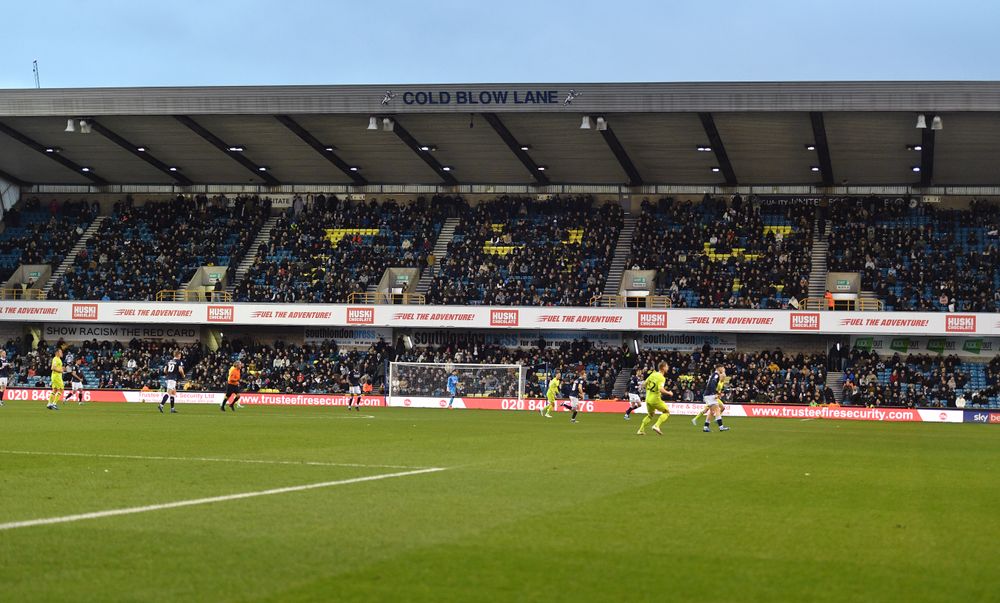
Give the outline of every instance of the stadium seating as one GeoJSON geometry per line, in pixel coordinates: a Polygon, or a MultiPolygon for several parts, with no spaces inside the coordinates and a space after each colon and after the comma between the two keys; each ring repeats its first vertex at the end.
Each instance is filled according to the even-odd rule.
{"type": "Polygon", "coordinates": [[[374,201],[356,203],[326,199],[321,195],[297,214],[293,213],[283,217],[272,231],[268,243],[260,246],[247,276],[236,288],[236,301],[283,302],[346,302],[350,294],[363,292],[378,282],[388,267],[424,267],[445,218],[446,204],[429,204],[424,200],[404,205],[388,199],[379,205],[374,201]]]}
{"type": "Polygon", "coordinates": [[[656,294],[668,295],[674,307],[740,308],[782,308],[790,298],[802,299],[808,292],[814,211],[811,206],[799,205],[762,206],[754,199],[744,200],[737,194],[731,202],[706,196],[701,203],[677,202],[667,197],[655,203],[644,201],[628,265],[634,269],[657,270],[656,294]]]}
{"type": "Polygon", "coordinates": [[[657,361],[663,360],[668,363],[667,386],[688,402],[701,403],[706,380],[717,365],[724,365],[729,379],[726,403],[820,404],[832,402],[832,391],[826,393],[826,354],[786,354],[778,349],[750,353],[710,351],[707,355],[701,352],[688,353],[678,352],[644,352],[637,360],[637,366],[647,371],[655,370],[657,361]]]}
{"type": "Polygon", "coordinates": [[[1000,231],[1000,207],[984,202],[973,202],[968,210],[940,210],[926,204],[904,199],[869,198],[861,200],[840,200],[830,206],[832,229],[828,264],[831,271],[861,272],[863,289],[872,291],[885,302],[885,310],[906,311],[997,311],[1000,307],[1000,253],[998,235],[1000,231]]]}
{"type": "Polygon", "coordinates": [[[594,208],[592,198],[586,197],[557,197],[543,202],[521,197],[502,197],[483,203],[465,211],[428,295],[427,303],[442,304],[532,305],[539,306],[584,306],[602,292],[608,269],[623,221],[623,212],[619,206],[610,203],[594,208]]]}
{"type": "Polygon", "coordinates": [[[208,199],[200,197],[194,200],[179,199],[135,205],[130,200],[116,204],[114,210],[78,255],[69,271],[54,286],[48,297],[58,299],[154,300],[158,291],[168,289],[178,289],[193,277],[195,269],[203,265],[227,266],[244,254],[269,213],[270,201],[253,198],[236,198],[231,208],[225,198],[208,199]]]}
{"type": "Polygon", "coordinates": [[[1000,390],[998,384],[1000,361],[994,359],[989,365],[962,361],[958,356],[918,355],[903,356],[896,354],[889,358],[880,358],[877,353],[860,350],[852,350],[845,375],[845,403],[861,405],[923,407],[955,407],[958,395],[964,396],[968,407],[1000,407],[1000,390]]]}
{"type": "Polygon", "coordinates": [[[0,235],[0,283],[6,281],[21,264],[49,264],[54,268],[58,265],[84,232],[96,214],[86,201],[57,203],[53,201],[48,207],[42,207],[38,199],[30,199],[24,205],[4,214],[4,228],[0,235]]]}
{"type": "MultiPolygon", "coordinates": [[[[187,364],[197,362],[202,354],[198,344],[184,345],[171,341],[145,340],[136,339],[126,343],[95,339],[70,346],[64,354],[64,364],[68,369],[78,358],[83,360],[80,366],[86,389],[158,389],[162,386],[163,366],[176,350],[181,350],[187,364]]],[[[21,356],[15,342],[7,342],[6,349],[16,368],[15,378],[11,385],[46,387],[50,385],[50,362],[55,349],[61,342],[49,344],[41,340],[37,349],[21,356]]],[[[69,388],[69,380],[64,382],[69,388]]]]}

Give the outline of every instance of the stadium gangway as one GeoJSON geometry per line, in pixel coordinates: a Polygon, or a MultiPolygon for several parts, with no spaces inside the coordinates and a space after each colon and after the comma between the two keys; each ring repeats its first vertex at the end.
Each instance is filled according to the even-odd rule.
{"type": "Polygon", "coordinates": [[[351,293],[348,297],[348,303],[355,304],[380,305],[421,305],[426,304],[425,295],[416,293],[387,294],[380,292],[364,292],[360,293],[351,293]]]}
{"type": "MultiPolygon", "coordinates": [[[[833,310],[840,311],[884,311],[884,304],[881,300],[873,299],[860,298],[855,300],[835,300],[833,310]]],[[[799,309],[804,310],[820,311],[831,310],[828,307],[828,301],[824,298],[806,298],[800,302],[799,309]]]]}
{"type": "Polygon", "coordinates": [[[9,289],[0,289],[0,300],[42,300],[47,299],[47,295],[42,289],[22,288],[13,288],[9,289]]]}
{"type": "Polygon", "coordinates": [[[160,290],[156,296],[156,301],[161,302],[232,302],[232,295],[228,292],[203,291],[175,290],[160,290]]]}
{"type": "Polygon", "coordinates": [[[669,297],[660,295],[648,296],[631,296],[609,295],[601,295],[597,297],[592,305],[599,307],[607,307],[611,308],[622,307],[627,307],[634,308],[638,307],[653,308],[669,308],[673,306],[669,297]]]}

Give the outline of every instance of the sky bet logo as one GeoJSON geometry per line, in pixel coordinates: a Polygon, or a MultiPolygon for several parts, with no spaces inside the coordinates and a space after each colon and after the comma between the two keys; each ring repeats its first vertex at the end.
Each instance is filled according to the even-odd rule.
{"type": "Polygon", "coordinates": [[[207,308],[207,322],[234,322],[234,310],[233,306],[219,306],[209,305],[207,308]]]}
{"type": "Polygon", "coordinates": [[[518,326],[519,322],[519,310],[491,310],[490,315],[490,326],[518,326]]]}
{"type": "Polygon", "coordinates": [[[792,313],[790,316],[790,330],[820,330],[820,317],[818,313],[792,313]]]}
{"type": "Polygon", "coordinates": [[[78,304],[74,303],[72,306],[72,316],[73,320],[96,320],[98,317],[98,308],[97,304],[78,304]]]}
{"type": "Polygon", "coordinates": [[[945,328],[946,332],[965,332],[972,333],[976,332],[976,317],[973,315],[947,315],[945,328]]]}
{"type": "Polygon", "coordinates": [[[346,322],[349,324],[374,324],[374,308],[361,307],[361,308],[356,307],[354,308],[347,308],[346,322]]]}

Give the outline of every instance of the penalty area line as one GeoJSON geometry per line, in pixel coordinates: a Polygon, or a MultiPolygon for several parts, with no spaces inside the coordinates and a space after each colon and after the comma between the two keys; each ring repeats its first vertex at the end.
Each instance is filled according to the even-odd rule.
{"type": "Polygon", "coordinates": [[[258,497],[290,493],[402,477],[439,472],[447,468],[426,468],[416,470],[383,474],[330,481],[219,496],[178,501],[144,506],[123,508],[64,516],[11,522],[0,524],[0,531],[22,528],[73,522],[117,516],[143,513],[162,510],[258,497]]]}

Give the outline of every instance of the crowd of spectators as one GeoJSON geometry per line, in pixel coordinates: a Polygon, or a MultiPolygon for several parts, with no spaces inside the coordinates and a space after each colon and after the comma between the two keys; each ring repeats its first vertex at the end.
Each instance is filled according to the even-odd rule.
{"type": "Polygon", "coordinates": [[[556,306],[586,306],[601,294],[623,221],[624,213],[620,206],[609,202],[596,208],[591,196],[566,196],[540,201],[525,197],[504,196],[463,209],[460,223],[448,248],[447,256],[441,261],[427,297],[427,304],[464,304],[556,306]]]}
{"type": "Polygon", "coordinates": [[[364,292],[378,283],[388,267],[425,267],[446,216],[452,205],[443,199],[419,199],[415,202],[402,204],[392,199],[355,202],[318,195],[294,199],[292,208],[281,218],[271,232],[269,241],[258,248],[249,272],[236,288],[235,300],[287,303],[300,302],[346,302],[350,294],[364,292]],[[364,231],[341,233],[342,239],[327,232],[338,230],[364,231]]]}
{"type": "Polygon", "coordinates": [[[373,385],[375,393],[379,393],[385,375],[386,365],[391,349],[386,342],[378,342],[365,352],[339,350],[335,342],[308,343],[301,345],[278,341],[272,345],[236,340],[226,340],[215,352],[207,354],[189,369],[189,388],[215,391],[224,391],[228,369],[233,361],[240,360],[245,364],[243,386],[247,391],[291,393],[342,393],[348,391],[348,374],[355,369],[373,385]]]}
{"type": "MultiPolygon", "coordinates": [[[[556,371],[562,372],[564,381],[571,380],[582,367],[587,375],[587,393],[592,398],[607,398],[612,396],[616,376],[624,365],[623,351],[619,348],[599,347],[584,339],[554,344],[541,339],[532,348],[513,348],[487,343],[474,338],[457,338],[446,344],[413,347],[410,351],[397,345],[397,360],[403,362],[426,362],[456,365],[466,364],[523,365],[525,376],[524,395],[533,398],[543,397],[548,380],[556,371]]],[[[518,372],[510,369],[497,369],[492,371],[455,366],[459,371],[460,395],[515,397],[518,392],[518,372]]],[[[449,367],[431,370],[403,371],[402,382],[396,384],[407,395],[444,396],[449,367]]]]}
{"type": "Polygon", "coordinates": [[[844,379],[843,401],[844,405],[918,407],[955,407],[958,396],[963,393],[970,380],[969,368],[955,355],[912,354],[905,357],[896,352],[891,358],[883,358],[875,351],[854,348],[849,354],[844,379]]]}
{"type": "Polygon", "coordinates": [[[72,248],[98,213],[99,208],[96,203],[92,205],[83,200],[58,202],[54,200],[44,206],[38,198],[30,198],[3,214],[3,229],[0,233],[0,283],[7,280],[21,264],[48,264],[55,268],[72,248]]]}
{"type": "Polygon", "coordinates": [[[270,200],[253,197],[238,197],[232,200],[222,196],[212,198],[198,196],[191,198],[180,197],[169,201],[154,201],[138,204],[130,197],[115,204],[111,215],[106,218],[61,280],[57,281],[49,294],[49,299],[80,299],[154,301],[159,291],[179,289],[192,278],[196,269],[203,265],[227,265],[243,256],[270,213],[270,200]]]}
{"type": "MultiPolygon", "coordinates": [[[[26,349],[23,339],[8,341],[5,347],[14,366],[14,383],[27,386],[46,387],[50,384],[50,363],[56,347],[64,349],[63,362],[68,374],[70,366],[79,366],[86,387],[90,389],[160,389],[163,376],[163,365],[179,350],[185,358],[185,362],[198,362],[202,353],[198,344],[180,344],[170,341],[133,339],[127,342],[94,339],[69,345],[62,341],[51,343],[41,340],[35,349],[26,349]]],[[[69,387],[69,378],[64,381],[69,387]]]]}
{"type": "Polygon", "coordinates": [[[794,307],[808,294],[808,281],[811,265],[814,207],[804,204],[764,204],[755,197],[744,199],[738,194],[729,199],[707,195],[700,203],[663,198],[654,203],[644,199],[628,265],[634,270],[657,270],[656,293],[669,296],[673,307],[736,308],[772,309],[794,307]]]}
{"type": "Polygon", "coordinates": [[[664,360],[668,363],[667,387],[675,392],[677,401],[700,403],[707,379],[718,365],[725,366],[728,379],[724,397],[725,403],[750,404],[754,403],[797,404],[827,404],[835,402],[834,393],[826,384],[826,355],[821,353],[807,354],[786,354],[780,349],[751,352],[722,352],[706,346],[700,351],[690,353],[677,351],[658,352],[646,351],[639,357],[636,365],[646,372],[655,370],[657,362],[664,360]]]}
{"type": "Polygon", "coordinates": [[[884,302],[886,310],[905,311],[969,311],[994,312],[1000,309],[1000,206],[986,201],[973,201],[967,210],[939,209],[913,198],[871,198],[832,201],[829,210],[832,226],[828,264],[830,271],[860,272],[863,290],[870,290],[884,302]]]}
{"type": "MultiPolygon", "coordinates": [[[[660,360],[668,361],[667,388],[675,391],[675,401],[700,403],[706,380],[718,364],[727,368],[724,402],[743,404],[833,404],[834,392],[826,384],[828,358],[824,353],[784,353],[780,348],[753,352],[713,350],[707,346],[700,351],[645,351],[637,356],[628,348],[601,347],[584,339],[556,344],[538,340],[533,347],[512,348],[492,343],[480,336],[457,336],[443,342],[406,348],[401,338],[394,345],[382,340],[361,351],[339,349],[334,341],[299,344],[279,342],[268,344],[228,339],[214,352],[204,350],[200,344],[182,344],[172,341],[134,339],[128,342],[93,340],[73,344],[41,342],[32,350],[23,339],[8,341],[4,347],[14,367],[11,385],[41,387],[49,386],[49,364],[56,346],[65,348],[64,363],[67,367],[79,364],[87,389],[162,389],[164,363],[180,350],[188,374],[181,389],[222,391],[233,360],[244,361],[243,387],[246,391],[292,393],[343,393],[348,391],[350,371],[360,373],[376,395],[386,393],[390,362],[439,363],[443,366],[412,369],[397,364],[393,391],[402,396],[447,396],[446,381],[452,370],[459,370],[459,396],[516,397],[520,373],[525,379],[524,396],[542,399],[549,379],[558,370],[567,382],[583,368],[588,378],[587,395],[592,399],[616,397],[615,382],[621,371],[631,372],[633,366],[648,374],[660,360]],[[519,365],[523,369],[485,368],[481,365],[519,365]]],[[[995,406],[1000,395],[1000,356],[985,364],[964,362],[956,355],[910,354],[882,358],[876,351],[855,348],[846,354],[842,404],[855,406],[940,408],[995,406]]]]}

